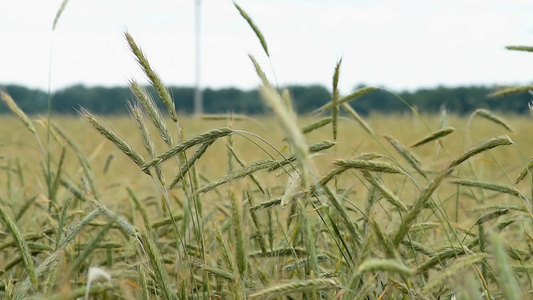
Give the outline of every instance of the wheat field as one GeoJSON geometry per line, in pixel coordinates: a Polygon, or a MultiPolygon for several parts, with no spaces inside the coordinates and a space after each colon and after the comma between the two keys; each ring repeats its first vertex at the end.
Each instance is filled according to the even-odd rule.
{"type": "MultiPolygon", "coordinates": [[[[96,116],[81,107],[78,116],[27,116],[7,93],[0,91],[0,97],[14,115],[1,117],[0,234],[0,298],[5,299],[473,299],[529,299],[533,293],[532,235],[533,147],[529,132],[531,116],[504,115],[481,108],[466,116],[420,114],[413,108],[410,114],[360,116],[348,103],[377,88],[365,86],[349,95],[340,95],[338,87],[341,61],[335,66],[332,82],[332,100],[308,116],[296,116],[289,92],[271,83],[252,54],[251,64],[257,72],[261,99],[272,109],[269,116],[216,115],[191,117],[177,114],[174,101],[132,36],[126,32],[125,39],[156,94],[152,95],[135,80],[129,81],[133,100],[126,102],[131,116],[96,116]]],[[[264,36],[242,8],[235,6],[256,34],[267,58],[270,54],[264,36]]],[[[512,87],[499,91],[494,96],[525,92],[531,88],[512,87]]],[[[408,106],[409,99],[397,99],[408,106]]]]}
{"type": "MultiPolygon", "coordinates": [[[[177,155],[160,164],[163,181],[153,172],[149,176],[112,142],[103,138],[82,117],[54,117],[47,144],[48,121],[46,117],[30,117],[50,157],[52,189],[48,190],[47,167],[33,133],[15,117],[3,117],[1,132],[4,192],[1,201],[5,217],[19,230],[19,238],[14,237],[10,226],[4,230],[2,292],[6,299],[31,295],[40,299],[73,299],[87,292],[95,296],[127,299],[176,298],[293,298],[430,299],[446,298],[475,299],[481,294],[496,298],[506,298],[505,284],[514,284],[508,291],[525,298],[530,291],[529,266],[531,176],[514,185],[515,181],[528,163],[532,148],[527,129],[529,117],[504,116],[503,120],[514,132],[491,120],[477,115],[469,123],[467,117],[436,115],[373,115],[364,119],[366,127],[342,114],[338,121],[337,140],[333,143],[331,123],[307,133],[304,141],[308,146],[329,140],[328,148],[308,156],[313,176],[305,183],[303,177],[294,178],[300,164],[296,158],[283,163],[291,154],[291,146],[274,116],[231,119],[230,115],[202,118],[181,115],[183,141],[188,141],[215,128],[230,128],[238,133],[216,139],[176,187],[165,190],[183,166],[177,155]],[[501,145],[490,150],[482,150],[448,172],[442,173],[469,149],[500,135],[501,145]],[[455,128],[448,135],[414,148],[409,146],[443,128],[455,128]],[[90,270],[101,270],[104,279],[91,283],[90,270]],[[29,266],[33,263],[36,285],[32,286],[29,266]],[[28,252],[30,262],[24,262],[22,249],[28,252]],[[284,165],[269,173],[268,168],[280,163],[284,165]],[[236,134],[247,131],[262,138],[236,134]],[[339,163],[367,162],[371,164],[343,165],[339,163]],[[418,163],[418,169],[408,158],[410,154],[418,163]],[[506,269],[510,277],[499,277],[506,269]]],[[[148,157],[133,117],[108,117],[103,123],[144,157],[148,157]]],[[[301,116],[295,124],[303,130],[323,117],[301,116]]],[[[183,152],[190,162],[204,141],[183,152]]],[[[163,140],[153,138],[159,154],[169,148],[163,140]]],[[[157,129],[152,125],[148,132],[157,138],[157,129]]],[[[178,129],[169,127],[173,136],[179,135],[178,129]]],[[[172,125],[171,117],[162,121],[172,125]]]]}

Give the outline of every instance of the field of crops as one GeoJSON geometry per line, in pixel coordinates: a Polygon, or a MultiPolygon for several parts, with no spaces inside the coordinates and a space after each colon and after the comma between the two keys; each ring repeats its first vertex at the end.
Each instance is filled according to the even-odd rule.
{"type": "MultiPolygon", "coordinates": [[[[239,115],[179,116],[171,96],[130,34],[126,33],[126,40],[157,95],[151,95],[137,81],[130,81],[133,101],[127,104],[132,115],[101,118],[80,107],[80,116],[27,116],[7,93],[0,91],[1,98],[14,114],[0,118],[0,299],[171,299],[527,299],[533,295],[533,271],[532,200],[533,196],[531,116],[503,115],[480,108],[466,116],[420,114],[408,105],[408,99],[397,98],[412,110],[410,114],[360,116],[348,103],[377,89],[365,86],[349,95],[339,95],[338,83],[341,61],[336,66],[332,82],[332,100],[310,115],[296,116],[289,93],[270,82],[253,56],[249,56],[259,78],[261,99],[271,108],[271,116],[250,117],[239,115]]],[[[259,39],[268,57],[266,41],[249,16],[236,5],[259,39]]],[[[496,96],[529,91],[531,86],[501,90],[496,96]]]]}
{"type": "Polygon", "coordinates": [[[0,292],[4,298],[74,299],[87,293],[101,298],[148,299],[228,298],[243,299],[301,298],[420,299],[499,299],[520,299],[531,291],[531,178],[526,170],[533,147],[528,134],[529,117],[499,116],[480,110],[469,116],[374,115],[364,119],[346,113],[338,116],[335,140],[330,112],[291,119],[302,144],[299,154],[294,140],[275,116],[252,118],[241,116],[178,116],[179,128],[168,116],[158,123],[149,117],[110,117],[104,121],[85,112],[83,117],[32,117],[26,125],[14,117],[2,117],[2,185],[1,206],[3,220],[0,292]],[[166,145],[163,125],[172,141],[166,145]],[[431,140],[413,148],[428,136],[431,140]],[[526,176],[517,183],[520,174],[526,176]]]}

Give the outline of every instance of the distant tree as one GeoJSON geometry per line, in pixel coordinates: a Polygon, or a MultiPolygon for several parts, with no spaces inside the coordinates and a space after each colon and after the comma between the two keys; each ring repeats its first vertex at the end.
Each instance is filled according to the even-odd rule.
{"type": "MultiPolygon", "coordinates": [[[[496,88],[483,86],[455,87],[446,87],[440,86],[432,89],[425,88],[414,91],[404,91],[396,94],[383,89],[379,89],[348,103],[361,114],[366,115],[372,112],[390,113],[395,112],[405,112],[409,109],[399,97],[422,112],[431,113],[438,113],[441,107],[445,106],[451,113],[468,114],[480,107],[502,112],[527,113],[528,109],[527,103],[531,100],[531,95],[527,94],[514,95],[503,98],[490,98],[486,96],[496,88]]],[[[75,85],[57,91],[52,96],[51,107],[54,113],[73,114],[81,107],[86,108],[95,113],[102,114],[127,114],[127,101],[132,100],[133,96],[128,87],[87,87],[83,85],[75,85]]],[[[222,89],[205,89],[204,94],[204,110],[208,113],[226,113],[230,112],[250,114],[262,114],[267,110],[256,89],[252,90],[242,90],[235,88],[226,88],[222,89]]],[[[331,100],[331,94],[325,87],[318,85],[303,86],[299,85],[287,86],[295,108],[299,113],[305,113],[313,110],[331,100]]],[[[17,85],[8,85],[3,87],[26,113],[30,114],[46,112],[48,105],[48,96],[46,92],[17,85]]],[[[174,99],[176,110],[182,113],[192,113],[194,108],[194,89],[190,87],[170,87],[169,92],[174,99]]],[[[166,109],[151,86],[146,87],[162,111],[166,109]]],[[[8,111],[4,104],[0,102],[0,114],[8,111]]],[[[354,90],[364,86],[359,84],[354,90]]]]}
{"type": "Polygon", "coordinates": [[[234,88],[230,88],[217,90],[209,89],[209,88],[204,90],[203,94],[204,104],[204,111],[207,113],[215,113],[234,112],[238,112],[242,114],[243,110],[240,104],[242,94],[241,90],[234,88]]]}
{"type": "Polygon", "coordinates": [[[52,101],[52,107],[55,112],[60,113],[75,113],[81,106],[95,113],[104,114],[124,113],[127,112],[126,103],[127,99],[132,97],[130,91],[125,87],[108,88],[102,87],[93,87],[89,88],[82,85],[75,85],[56,92],[53,96],[52,101]]]}
{"type": "MultiPolygon", "coordinates": [[[[40,90],[36,89],[31,89],[18,85],[8,85],[4,87],[4,88],[7,93],[9,93],[22,110],[29,114],[41,112],[47,110],[47,101],[48,97],[46,93],[40,90]]],[[[1,101],[0,108],[0,112],[7,112],[8,108],[1,101]]]]}
{"type": "MultiPolygon", "coordinates": [[[[181,113],[192,113],[194,110],[194,88],[190,87],[169,87],[170,93],[174,100],[175,106],[177,111],[181,113]]],[[[163,106],[162,101],[158,101],[163,106]]]]}
{"type": "Polygon", "coordinates": [[[318,85],[305,86],[299,85],[288,86],[295,108],[300,113],[309,112],[321,106],[331,100],[331,94],[325,87],[318,85]]]}

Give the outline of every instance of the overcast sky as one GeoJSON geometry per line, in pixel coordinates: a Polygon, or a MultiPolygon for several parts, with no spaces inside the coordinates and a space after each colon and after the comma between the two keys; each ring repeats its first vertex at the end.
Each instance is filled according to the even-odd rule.
{"type": "MultiPolygon", "coordinates": [[[[533,0],[461,0],[343,0],[242,0],[237,2],[252,18],[262,31],[267,41],[275,74],[280,85],[295,84],[320,84],[330,88],[334,64],[342,57],[340,88],[345,94],[361,83],[401,90],[440,85],[453,86],[463,85],[528,83],[533,81],[533,54],[504,50],[505,45],[533,45],[533,0]]],[[[79,83],[87,85],[125,85],[130,77],[145,81],[122,35],[126,28],[141,46],[155,70],[167,85],[190,86],[194,85],[194,0],[70,0],[53,32],[53,20],[62,1],[24,0],[11,1],[1,0],[0,5],[0,84],[17,84],[46,89],[50,78],[52,90],[79,83]]],[[[269,77],[273,80],[272,69],[253,32],[229,0],[202,0],[202,86],[211,88],[234,87],[249,89],[257,86],[259,81],[248,58],[249,53],[256,57],[269,77]]]]}

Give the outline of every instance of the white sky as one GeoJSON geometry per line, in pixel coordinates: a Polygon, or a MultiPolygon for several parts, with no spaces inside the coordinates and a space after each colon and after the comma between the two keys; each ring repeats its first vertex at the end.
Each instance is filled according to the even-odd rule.
{"type": "MultiPolygon", "coordinates": [[[[247,11],[266,37],[279,85],[318,83],[330,88],[332,74],[336,61],[343,57],[340,83],[341,91],[348,93],[359,82],[399,90],[439,85],[504,84],[527,83],[533,81],[533,54],[504,50],[505,45],[533,45],[533,1],[529,0],[352,0],[291,0],[239,0],[239,4],[247,11]]],[[[194,0],[70,0],[53,33],[51,25],[62,0],[1,0],[0,5],[0,84],[15,83],[47,90],[50,72],[52,90],[78,83],[110,86],[125,85],[130,77],[144,82],[144,78],[128,48],[122,33],[127,28],[145,52],[153,67],[167,85],[190,86],[194,85],[194,0]]],[[[253,88],[260,83],[247,56],[253,53],[272,80],[271,68],[253,32],[228,0],[203,0],[202,49],[202,86],[214,88],[228,87],[253,88]]]]}

